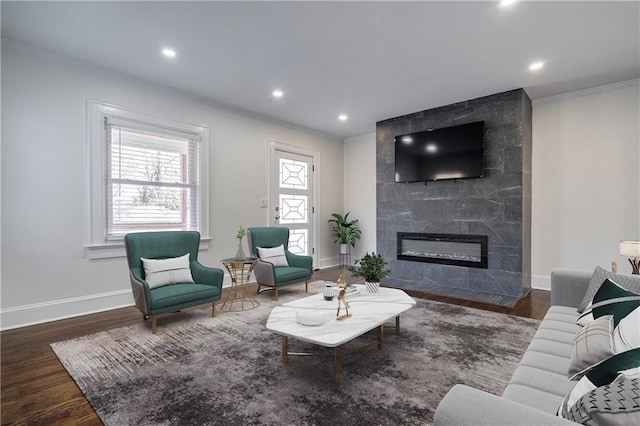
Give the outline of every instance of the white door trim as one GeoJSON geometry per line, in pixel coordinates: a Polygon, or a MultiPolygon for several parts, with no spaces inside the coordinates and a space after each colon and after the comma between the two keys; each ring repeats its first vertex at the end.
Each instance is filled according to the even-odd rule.
{"type": "Polygon", "coordinates": [[[276,151],[283,151],[306,156],[311,157],[312,161],[314,177],[312,192],[312,205],[313,223],[311,232],[313,233],[313,246],[310,255],[312,256],[314,268],[317,268],[319,256],[319,241],[318,213],[319,209],[318,200],[319,202],[318,194],[320,194],[320,170],[319,166],[320,160],[320,152],[284,143],[269,139],[267,145],[267,182],[268,206],[265,221],[267,226],[271,226],[269,218],[274,200],[271,200],[271,164],[276,151]]]}

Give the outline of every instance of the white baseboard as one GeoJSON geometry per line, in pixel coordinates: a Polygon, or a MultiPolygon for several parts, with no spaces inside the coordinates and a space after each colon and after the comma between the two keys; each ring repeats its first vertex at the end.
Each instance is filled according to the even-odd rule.
{"type": "Polygon", "coordinates": [[[549,276],[536,275],[532,275],[531,280],[531,284],[532,288],[537,289],[546,290],[550,291],[551,289],[551,277],[549,276]]]}
{"type": "Polygon", "coordinates": [[[319,269],[326,269],[332,267],[339,266],[340,262],[339,257],[330,257],[328,258],[324,258],[319,260],[319,265],[316,267],[319,269]]]}
{"type": "Polygon", "coordinates": [[[8,330],[33,325],[64,319],[131,306],[133,306],[133,299],[131,289],[109,292],[32,304],[4,309],[0,310],[0,331],[8,330]]]}
{"type": "MultiPolygon", "coordinates": [[[[85,296],[57,300],[3,309],[0,312],[0,330],[7,330],[59,320],[126,307],[133,306],[132,294],[130,289],[126,289],[85,296]]],[[[546,290],[550,290],[550,276],[532,275],[532,288],[546,290]]],[[[339,262],[338,258],[328,258],[320,261],[320,269],[338,266],[339,262]]],[[[227,274],[225,274],[225,288],[231,284],[227,274]]]]}

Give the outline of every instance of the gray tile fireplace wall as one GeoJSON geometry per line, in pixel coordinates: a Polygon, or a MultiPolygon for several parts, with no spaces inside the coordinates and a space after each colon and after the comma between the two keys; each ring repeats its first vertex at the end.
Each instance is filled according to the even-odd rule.
{"type": "Polygon", "coordinates": [[[531,102],[524,90],[519,89],[389,119],[378,122],[376,127],[377,183],[377,250],[389,263],[392,274],[384,283],[403,288],[451,295],[496,303],[512,304],[530,291],[531,275],[530,253],[531,239],[531,189],[532,111],[531,102]],[[485,177],[481,178],[439,181],[423,183],[395,183],[394,139],[396,135],[481,121],[485,121],[485,177]],[[413,232],[484,235],[488,236],[488,268],[484,269],[401,260],[397,259],[397,232],[413,232]]]}

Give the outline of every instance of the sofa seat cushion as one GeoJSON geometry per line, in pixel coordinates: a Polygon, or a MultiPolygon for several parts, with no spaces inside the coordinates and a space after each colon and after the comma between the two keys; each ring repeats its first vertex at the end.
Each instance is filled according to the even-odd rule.
{"type": "Polygon", "coordinates": [[[524,354],[518,366],[526,366],[536,368],[566,376],[571,361],[565,357],[547,353],[534,351],[530,349],[524,354]]]}
{"type": "Polygon", "coordinates": [[[582,328],[574,322],[568,322],[554,319],[550,318],[546,318],[539,328],[539,329],[559,331],[575,335],[578,331],[582,328]]]}
{"type": "Polygon", "coordinates": [[[539,328],[534,336],[534,339],[539,339],[546,340],[550,342],[554,342],[573,345],[573,341],[576,333],[569,332],[543,328],[539,328]]]}
{"type": "Polygon", "coordinates": [[[274,270],[275,276],[276,286],[280,286],[290,284],[295,282],[304,281],[310,278],[310,272],[308,269],[296,267],[275,267],[274,270]]]}
{"type": "Polygon", "coordinates": [[[218,299],[220,294],[220,289],[214,286],[202,284],[180,283],[156,288],[151,290],[151,309],[152,313],[158,312],[159,314],[163,309],[174,308],[184,305],[190,305],[201,300],[203,304],[218,299]]]}
{"type": "Polygon", "coordinates": [[[533,339],[528,348],[527,351],[533,351],[558,356],[564,358],[565,357],[568,363],[574,346],[570,343],[566,343],[546,340],[541,338],[537,339],[533,339]]]}
{"type": "Polygon", "coordinates": [[[544,412],[550,414],[555,415],[563,400],[564,396],[559,396],[524,385],[516,384],[510,384],[505,390],[502,397],[508,400],[513,401],[544,412]]]}
{"type": "Polygon", "coordinates": [[[508,385],[517,384],[525,386],[555,395],[564,398],[571,390],[576,382],[570,382],[567,377],[566,373],[562,374],[550,371],[545,368],[530,367],[522,365],[517,368],[508,385]]]}

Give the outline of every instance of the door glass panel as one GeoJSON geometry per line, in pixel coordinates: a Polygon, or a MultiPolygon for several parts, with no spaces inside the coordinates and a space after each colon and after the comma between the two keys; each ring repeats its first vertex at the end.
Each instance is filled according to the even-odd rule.
{"type": "Polygon", "coordinates": [[[296,230],[290,230],[289,243],[289,251],[294,254],[299,255],[308,255],[307,251],[308,243],[307,245],[308,233],[308,229],[298,229],[296,230]]]}
{"type": "Polygon", "coordinates": [[[279,183],[280,188],[293,189],[306,190],[308,185],[308,163],[284,158],[280,158],[279,171],[280,178],[279,183]]]}
{"type": "Polygon", "coordinates": [[[280,194],[279,199],[280,197],[280,224],[293,224],[308,223],[308,197],[304,195],[280,194]]]}

